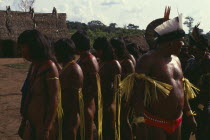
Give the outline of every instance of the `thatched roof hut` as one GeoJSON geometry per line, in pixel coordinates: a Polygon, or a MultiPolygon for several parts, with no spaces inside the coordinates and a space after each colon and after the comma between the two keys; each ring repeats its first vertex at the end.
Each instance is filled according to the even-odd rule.
{"type": "Polygon", "coordinates": [[[45,35],[51,38],[56,40],[60,38],[69,36],[69,33],[66,24],[66,14],[64,13],[38,13],[28,12],[8,11],[0,11],[0,40],[12,40],[16,41],[20,33],[21,33],[26,30],[35,29],[39,30],[40,31],[45,35]]]}
{"type": "MultiPolygon", "coordinates": [[[[64,37],[70,37],[70,34],[67,28],[66,21],[66,14],[64,13],[57,13],[56,9],[54,8],[52,13],[34,13],[33,10],[30,12],[28,12],[10,11],[10,9],[3,11],[0,10],[0,51],[5,50],[1,48],[4,47],[8,47],[6,46],[1,46],[3,45],[2,41],[9,40],[16,42],[18,38],[18,37],[23,31],[28,30],[37,29],[49,38],[53,40],[57,40],[64,37]]],[[[1,56],[1,54],[5,54],[4,53],[0,52],[0,58],[5,56],[1,56]]]]}
{"type": "Polygon", "coordinates": [[[138,45],[136,46],[138,46],[140,50],[144,51],[148,51],[149,49],[149,45],[148,45],[146,40],[144,36],[142,35],[130,35],[132,36],[128,36],[124,37],[125,42],[126,44],[130,43],[134,43],[138,45]]]}

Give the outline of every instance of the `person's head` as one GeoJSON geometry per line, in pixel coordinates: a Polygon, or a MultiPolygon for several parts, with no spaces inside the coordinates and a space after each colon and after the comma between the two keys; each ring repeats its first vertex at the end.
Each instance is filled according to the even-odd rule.
{"type": "Polygon", "coordinates": [[[82,51],[86,51],[90,50],[90,40],[88,36],[85,31],[78,31],[72,35],[71,39],[73,40],[76,47],[76,50],[80,52],[82,51]]]}
{"type": "Polygon", "coordinates": [[[124,40],[121,38],[112,38],[110,41],[116,55],[119,60],[125,59],[129,59],[130,58],[128,50],[126,48],[124,40]]]}
{"type": "Polygon", "coordinates": [[[58,40],[54,45],[54,50],[56,58],[59,63],[67,62],[74,59],[75,58],[76,50],[74,42],[70,39],[66,38],[65,38],[58,40]]]}
{"type": "Polygon", "coordinates": [[[157,34],[156,43],[157,41],[158,46],[162,46],[162,48],[164,48],[169,55],[173,54],[178,55],[180,53],[181,49],[181,48],[184,44],[185,31],[183,29],[181,21],[182,21],[182,14],[179,15],[179,16],[170,20],[168,20],[164,22],[160,25],[158,26],[154,29],[157,34]]]}
{"type": "Polygon", "coordinates": [[[137,45],[138,44],[132,43],[130,43],[126,45],[126,47],[130,54],[132,54],[135,58],[136,59],[137,59],[141,56],[140,51],[137,45]]]}
{"type": "Polygon", "coordinates": [[[100,37],[96,39],[95,40],[93,46],[93,47],[96,51],[96,54],[101,60],[106,61],[110,60],[114,60],[115,56],[114,58],[114,52],[111,45],[110,41],[105,37],[100,37]]]}
{"type": "Polygon", "coordinates": [[[18,45],[20,46],[23,58],[24,58],[29,61],[40,61],[47,60],[52,58],[51,50],[49,42],[47,41],[43,34],[36,30],[27,30],[20,34],[20,36],[18,38],[18,45]]]}
{"type": "Polygon", "coordinates": [[[208,50],[208,39],[204,34],[203,36],[200,32],[200,29],[197,27],[200,25],[198,25],[194,27],[192,33],[189,38],[189,43],[191,47],[191,50],[196,59],[199,59],[205,55],[205,52],[209,51],[208,50]]]}
{"type": "Polygon", "coordinates": [[[174,55],[176,55],[178,56],[180,54],[182,46],[184,46],[184,38],[179,38],[175,39],[165,42],[166,44],[165,43],[166,47],[165,45],[165,50],[169,51],[167,52],[174,55]]]}

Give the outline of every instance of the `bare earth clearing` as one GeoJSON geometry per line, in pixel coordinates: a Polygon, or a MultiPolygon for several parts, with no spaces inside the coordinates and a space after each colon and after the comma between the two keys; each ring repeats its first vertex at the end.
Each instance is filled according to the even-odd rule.
{"type": "MultiPolygon", "coordinates": [[[[17,132],[21,119],[21,117],[19,112],[20,106],[21,94],[20,90],[27,74],[29,64],[21,58],[15,58],[11,59],[0,59],[0,140],[20,140],[19,135],[18,137],[17,132]]],[[[193,140],[195,139],[190,139],[193,140]]]]}
{"type": "Polygon", "coordinates": [[[0,140],[20,140],[18,134],[17,136],[17,132],[20,122],[21,119],[19,111],[20,106],[21,94],[20,90],[27,73],[27,62],[20,58],[16,59],[0,59],[0,140]],[[7,65],[10,64],[12,65],[7,65]]]}

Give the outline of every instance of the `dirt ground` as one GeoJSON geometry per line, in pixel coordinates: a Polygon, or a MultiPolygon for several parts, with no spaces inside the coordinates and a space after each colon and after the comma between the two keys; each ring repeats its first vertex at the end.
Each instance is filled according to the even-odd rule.
{"type": "Polygon", "coordinates": [[[7,66],[5,66],[5,64],[26,63],[23,59],[19,58],[21,59],[0,59],[0,140],[20,140],[17,134],[17,130],[19,126],[21,118],[20,115],[19,111],[20,107],[20,103],[21,95],[20,90],[27,73],[27,68],[15,68],[7,66]]]}
{"type": "MultiPolygon", "coordinates": [[[[28,64],[28,63],[21,58],[13,59],[0,59],[0,140],[20,140],[19,135],[18,137],[17,132],[20,122],[21,119],[19,111],[20,107],[21,94],[20,90],[27,74],[27,72],[28,68],[24,66],[28,64]],[[12,64],[10,65],[7,64],[12,64]],[[17,64],[22,64],[20,65],[17,64]]],[[[194,140],[194,138],[190,139],[194,140]]]]}

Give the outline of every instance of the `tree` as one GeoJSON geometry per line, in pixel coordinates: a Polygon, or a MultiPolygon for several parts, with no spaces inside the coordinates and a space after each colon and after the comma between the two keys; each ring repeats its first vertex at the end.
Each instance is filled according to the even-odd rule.
{"type": "Polygon", "coordinates": [[[126,27],[129,29],[138,29],[140,27],[133,24],[130,24],[126,27]]]}
{"type": "Polygon", "coordinates": [[[192,32],[194,19],[192,17],[188,16],[185,18],[187,20],[182,24],[185,24],[189,29],[188,28],[189,34],[192,32]]]}
{"type": "Polygon", "coordinates": [[[108,29],[109,27],[109,32],[115,32],[116,28],[116,25],[118,24],[114,23],[110,23],[108,29]]]}
{"type": "Polygon", "coordinates": [[[199,31],[201,34],[205,31],[203,29],[199,29],[199,31]]]}
{"type": "Polygon", "coordinates": [[[68,29],[72,29],[81,30],[87,30],[88,28],[88,26],[84,23],[79,22],[75,22],[69,21],[67,19],[66,24],[68,29]]]}
{"type": "Polygon", "coordinates": [[[26,12],[30,10],[30,8],[32,8],[35,2],[35,0],[20,0],[20,3],[18,5],[21,10],[22,11],[26,12]]]}
{"type": "Polygon", "coordinates": [[[88,21],[88,26],[104,26],[106,25],[101,22],[102,21],[97,20],[93,20],[89,22],[88,21]]]}
{"type": "Polygon", "coordinates": [[[205,34],[208,36],[210,36],[210,31],[205,34]]]}
{"type": "Polygon", "coordinates": [[[109,26],[110,28],[114,28],[115,29],[117,25],[116,23],[110,23],[109,26]]]}
{"type": "Polygon", "coordinates": [[[107,29],[106,25],[101,22],[102,21],[97,20],[93,20],[89,22],[88,23],[88,28],[92,30],[93,31],[99,30],[98,29],[103,31],[107,30],[107,29]]]}

